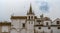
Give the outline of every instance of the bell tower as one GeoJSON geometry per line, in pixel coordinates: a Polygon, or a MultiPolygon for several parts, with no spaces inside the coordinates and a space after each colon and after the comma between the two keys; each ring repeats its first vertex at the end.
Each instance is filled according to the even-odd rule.
{"type": "Polygon", "coordinates": [[[28,11],[27,14],[27,20],[26,27],[27,25],[26,29],[27,27],[27,33],[34,33],[34,21],[35,17],[34,19],[35,15],[33,11],[32,12],[32,7],[30,3],[29,13],[28,11]]]}
{"type": "Polygon", "coordinates": [[[34,19],[34,15],[35,15],[33,11],[32,12],[32,7],[30,3],[29,13],[28,11],[27,14],[27,19],[34,19]]]}

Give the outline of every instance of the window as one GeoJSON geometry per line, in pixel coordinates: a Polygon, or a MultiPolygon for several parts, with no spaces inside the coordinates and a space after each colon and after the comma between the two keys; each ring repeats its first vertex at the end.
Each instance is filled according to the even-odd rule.
{"type": "Polygon", "coordinates": [[[37,20],[37,22],[41,22],[41,20],[37,20]]]}
{"type": "Polygon", "coordinates": [[[23,23],[23,27],[25,27],[25,23],[23,23]]]}
{"type": "Polygon", "coordinates": [[[30,15],[29,18],[30,20],[30,15]]]}
{"type": "Polygon", "coordinates": [[[40,25],[40,22],[39,23],[40,25]]]}
{"type": "Polygon", "coordinates": [[[48,27],[48,29],[51,29],[51,27],[48,27]]]}
{"type": "Polygon", "coordinates": [[[57,21],[57,24],[59,24],[59,21],[57,21]]]}
{"type": "Polygon", "coordinates": [[[60,27],[57,28],[60,29],[60,27]]]}
{"type": "Polygon", "coordinates": [[[31,16],[31,19],[33,19],[33,16],[31,16]]]}
{"type": "Polygon", "coordinates": [[[48,22],[46,22],[46,25],[48,25],[48,22]]]}
{"type": "Polygon", "coordinates": [[[30,20],[29,23],[30,25],[30,20]]]}
{"type": "Polygon", "coordinates": [[[8,26],[2,26],[2,32],[8,32],[8,26]]]}
{"type": "Polygon", "coordinates": [[[33,24],[33,22],[30,23],[33,24]]]}
{"type": "Polygon", "coordinates": [[[41,29],[41,27],[38,28],[41,29]]]}

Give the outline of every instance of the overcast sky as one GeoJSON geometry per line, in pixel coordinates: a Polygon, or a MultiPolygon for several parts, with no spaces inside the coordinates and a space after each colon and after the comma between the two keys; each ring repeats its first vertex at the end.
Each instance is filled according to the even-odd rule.
{"type": "Polygon", "coordinates": [[[60,0],[42,0],[47,2],[49,6],[49,10],[46,12],[41,11],[40,8],[40,3],[43,1],[41,0],[0,0],[0,21],[9,21],[12,14],[17,15],[23,16],[26,15],[26,14],[29,9],[30,3],[31,3],[34,13],[39,17],[43,12],[44,16],[47,16],[51,18],[52,19],[60,18],[60,0]]]}

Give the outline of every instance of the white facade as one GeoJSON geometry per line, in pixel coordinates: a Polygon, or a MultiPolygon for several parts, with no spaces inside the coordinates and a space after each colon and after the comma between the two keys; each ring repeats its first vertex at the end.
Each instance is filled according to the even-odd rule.
{"type": "Polygon", "coordinates": [[[12,26],[11,31],[11,33],[60,33],[60,19],[57,19],[53,21],[49,18],[48,17],[44,17],[42,14],[39,19],[38,17],[37,19],[37,15],[36,17],[35,15],[32,11],[31,5],[29,11],[27,14],[27,16],[11,16],[11,19],[12,23],[11,21],[12,25],[11,28],[12,26]],[[58,23],[55,22],[58,20],[58,23]]]}

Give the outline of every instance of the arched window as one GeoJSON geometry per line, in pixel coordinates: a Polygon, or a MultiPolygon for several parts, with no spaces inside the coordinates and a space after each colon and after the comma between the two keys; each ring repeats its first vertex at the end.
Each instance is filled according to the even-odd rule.
{"type": "Polygon", "coordinates": [[[25,23],[23,23],[23,27],[25,27],[25,23]]]}
{"type": "Polygon", "coordinates": [[[29,23],[30,25],[30,20],[29,23]]]}
{"type": "Polygon", "coordinates": [[[60,27],[57,28],[60,29],[60,27]]]}
{"type": "Polygon", "coordinates": [[[48,25],[48,22],[46,22],[46,25],[48,25]]]}
{"type": "Polygon", "coordinates": [[[59,21],[57,21],[57,24],[59,24],[59,21]]]}
{"type": "Polygon", "coordinates": [[[48,29],[51,29],[51,27],[48,27],[48,29]]]}
{"type": "Polygon", "coordinates": [[[30,15],[29,18],[30,20],[30,15]]]}
{"type": "Polygon", "coordinates": [[[30,23],[33,24],[33,22],[30,23]]]}
{"type": "Polygon", "coordinates": [[[38,28],[41,29],[41,27],[38,28]]]}
{"type": "Polygon", "coordinates": [[[33,16],[31,16],[31,19],[33,19],[33,16]]]}

